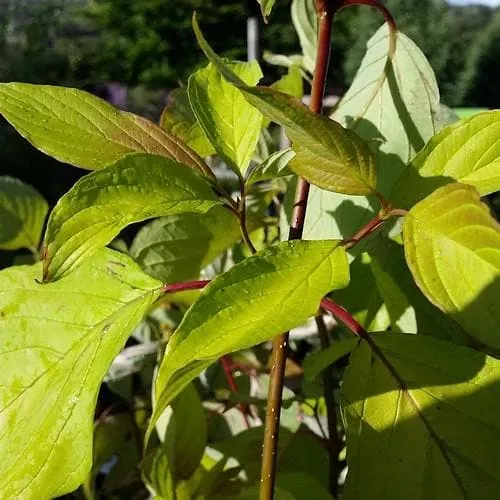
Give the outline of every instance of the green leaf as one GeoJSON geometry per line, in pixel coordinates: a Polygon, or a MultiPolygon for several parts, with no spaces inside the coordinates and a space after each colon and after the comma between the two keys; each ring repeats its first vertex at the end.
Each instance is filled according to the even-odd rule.
{"type": "MultiPolygon", "coordinates": [[[[276,54],[269,51],[265,50],[263,54],[263,58],[265,62],[271,65],[279,66],[289,68],[294,66],[303,67],[303,56],[298,54],[288,55],[276,54]]],[[[301,75],[305,77],[304,73],[301,75]]]]}
{"type": "Polygon", "coordinates": [[[134,154],[125,157],[114,164],[86,176],[78,181],[71,190],[60,199],[50,216],[45,236],[44,281],[56,280],[69,273],[98,248],[107,244],[124,228],[129,224],[160,216],[173,215],[185,212],[204,212],[218,204],[218,199],[204,178],[195,172],[172,160],[159,156],[144,154],[134,154]]]}
{"type": "Polygon", "coordinates": [[[276,0],[257,0],[261,7],[261,11],[263,18],[266,23],[268,22],[268,17],[271,13],[271,12],[276,0]]]}
{"type": "Polygon", "coordinates": [[[317,14],[314,0],[293,0],[291,8],[291,15],[293,24],[298,35],[304,57],[303,62],[304,67],[312,74],[315,68],[316,53],[318,41],[317,30],[317,14]]]}
{"type": "Polygon", "coordinates": [[[199,44],[209,60],[218,70],[225,79],[241,91],[249,103],[256,107],[268,118],[284,127],[293,144],[292,149],[297,153],[290,166],[295,173],[324,189],[349,194],[364,195],[373,193],[376,186],[375,158],[365,143],[354,133],[326,117],[314,113],[299,101],[291,96],[265,87],[251,87],[246,85],[221,58],[216,55],[205,40],[194,17],[193,26],[199,44]]]}
{"type": "Polygon", "coordinates": [[[359,341],[354,337],[335,342],[328,348],[311,355],[306,358],[303,363],[304,376],[306,380],[313,380],[326,368],[351,352],[359,341]]]}
{"type": "MultiPolygon", "coordinates": [[[[247,102],[239,90],[225,80],[212,63],[190,76],[188,83],[188,94],[191,106],[206,136],[222,160],[237,173],[244,173],[256,148],[262,123],[262,114],[247,102]]],[[[246,63],[225,61],[226,66],[247,84],[252,85],[256,84],[263,75],[257,61],[246,63]]]]}
{"type": "Polygon", "coordinates": [[[161,292],[161,284],[145,275],[128,257],[110,250],[103,250],[95,254],[94,259],[63,280],[43,285],[35,282],[41,271],[41,265],[13,267],[0,272],[0,354],[2,365],[0,376],[0,453],[3,458],[0,464],[0,498],[50,498],[62,495],[76,489],[84,480],[91,468],[93,419],[98,389],[108,367],[123,346],[130,332],[161,292]]]}
{"type": "Polygon", "coordinates": [[[475,186],[482,197],[500,189],[500,111],[494,110],[475,115],[470,118],[462,120],[447,127],[431,139],[423,150],[417,155],[403,174],[394,189],[394,193],[391,198],[398,207],[409,208],[439,187],[457,181],[475,186]]]}
{"type": "Polygon", "coordinates": [[[387,195],[398,177],[411,159],[435,133],[434,115],[439,109],[439,93],[433,71],[422,52],[410,39],[400,32],[396,32],[396,45],[394,55],[388,60],[390,45],[390,36],[388,27],[384,24],[368,42],[366,54],[351,86],[333,114],[333,118],[351,129],[368,142],[377,156],[377,164],[379,168],[379,191],[387,195]]]}
{"type": "Polygon", "coordinates": [[[496,347],[500,347],[500,336],[497,331],[500,320],[500,310],[497,303],[500,292],[500,226],[491,216],[486,205],[482,204],[478,193],[474,187],[461,184],[450,184],[440,188],[411,209],[404,223],[403,232],[406,260],[417,284],[429,300],[459,323],[467,332],[481,342],[496,347]]]}
{"type": "Polygon", "coordinates": [[[246,184],[250,185],[261,181],[274,179],[280,177],[288,176],[293,174],[288,167],[289,162],[294,158],[295,154],[290,148],[273,153],[263,162],[247,170],[247,175],[246,184]]]}
{"type": "Polygon", "coordinates": [[[172,442],[172,449],[168,456],[172,473],[176,479],[188,479],[199,466],[207,444],[207,425],[205,412],[198,394],[194,386],[190,384],[173,400],[171,405],[163,412],[156,425],[159,436],[162,443],[172,442]]]}
{"type": "Polygon", "coordinates": [[[363,339],[353,353],[342,384],[342,408],[346,425],[348,474],[344,494],[345,500],[357,500],[363,498],[392,500],[432,498],[447,499],[488,499],[500,486],[500,470],[498,466],[498,448],[500,440],[500,426],[498,416],[500,409],[500,362],[479,352],[425,336],[392,333],[370,336],[370,343],[363,339]]]}
{"type": "Polygon", "coordinates": [[[302,74],[299,67],[296,65],[292,65],[288,70],[287,74],[283,75],[280,79],[271,85],[273,89],[292,96],[298,98],[296,99],[301,99],[304,93],[303,84],[302,74]]]}
{"type": "Polygon", "coordinates": [[[44,223],[48,210],[48,205],[44,198],[33,188],[17,179],[3,175],[0,179],[0,250],[16,250],[20,248],[27,248],[36,252],[38,248],[44,223]]]}
{"type": "Polygon", "coordinates": [[[140,264],[142,269],[150,275],[167,283],[173,283],[198,278],[201,270],[211,263],[218,255],[241,240],[241,234],[238,222],[230,212],[222,207],[216,206],[204,214],[187,213],[163,218],[154,221],[140,230],[133,242],[130,251],[131,256],[140,264]]]}
{"type": "Polygon", "coordinates": [[[118,110],[103,100],[85,92],[69,88],[19,83],[0,83],[0,112],[22,136],[43,152],[63,162],[82,168],[93,170],[102,168],[133,152],[144,152],[161,155],[175,160],[203,173],[213,178],[212,172],[199,156],[182,142],[148,120],[130,113],[118,110]]]}
{"type": "Polygon", "coordinates": [[[87,488],[91,490],[95,495],[95,480],[102,466],[113,460],[115,463],[111,468],[110,474],[114,474],[120,471],[121,467],[125,470],[129,464],[131,469],[138,465],[142,457],[138,452],[138,448],[134,433],[134,415],[130,413],[120,413],[100,417],[95,424],[93,442],[93,451],[92,468],[90,473],[85,482],[87,488]]]}
{"type": "Polygon", "coordinates": [[[379,237],[369,249],[371,269],[375,278],[377,288],[384,300],[391,322],[391,330],[396,331],[428,335],[466,345],[470,339],[466,333],[459,324],[432,304],[415,285],[413,278],[405,261],[403,247],[385,237],[379,237]]]}
{"type": "Polygon", "coordinates": [[[205,136],[192,110],[190,105],[186,88],[179,88],[169,93],[167,106],[163,110],[160,120],[160,126],[164,129],[180,139],[202,157],[211,155],[216,152],[205,136]]]}
{"type": "Polygon", "coordinates": [[[272,338],[281,331],[286,331],[302,323],[317,311],[321,299],[328,291],[346,286],[349,280],[349,271],[345,250],[334,241],[295,241],[281,243],[246,259],[212,281],[188,312],[170,340],[155,383],[156,402],[152,419],[153,424],[177,393],[204,369],[224,354],[249,347],[272,338]]]}

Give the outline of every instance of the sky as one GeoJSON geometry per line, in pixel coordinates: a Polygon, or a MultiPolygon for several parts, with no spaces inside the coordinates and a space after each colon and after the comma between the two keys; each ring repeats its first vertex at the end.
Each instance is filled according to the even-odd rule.
{"type": "Polygon", "coordinates": [[[452,4],[460,5],[475,4],[479,4],[488,5],[493,7],[496,6],[500,6],[500,0],[447,0],[452,4]]]}

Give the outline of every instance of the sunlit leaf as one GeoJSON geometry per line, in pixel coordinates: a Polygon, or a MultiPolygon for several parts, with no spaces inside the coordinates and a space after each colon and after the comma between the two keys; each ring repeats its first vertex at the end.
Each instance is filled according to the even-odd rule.
{"type": "Polygon", "coordinates": [[[0,464],[0,498],[52,498],[74,490],[82,483],[91,468],[94,407],[100,383],[113,359],[123,346],[130,332],[160,293],[161,284],[145,275],[128,257],[110,250],[102,250],[95,254],[93,259],[63,281],[41,285],[36,281],[41,272],[41,265],[14,267],[0,272],[0,354],[2,365],[0,380],[0,453],[3,458],[0,464]]]}
{"type": "Polygon", "coordinates": [[[197,173],[172,160],[159,156],[144,154],[129,155],[105,168],[90,174],[79,180],[70,191],[60,199],[50,216],[45,236],[44,281],[56,280],[69,273],[98,248],[106,245],[124,228],[129,224],[160,216],[173,215],[185,212],[197,212],[204,213],[218,203],[218,199],[204,178],[197,173]]]}
{"type": "Polygon", "coordinates": [[[470,349],[424,336],[392,333],[371,335],[370,343],[362,339],[352,355],[342,383],[342,408],[346,425],[348,474],[344,494],[345,500],[357,500],[363,498],[392,500],[429,498],[452,499],[464,498],[487,499],[500,487],[500,470],[498,466],[498,448],[500,441],[500,424],[498,418],[500,407],[500,361],[470,349]]]}
{"type": "Polygon", "coordinates": [[[222,59],[217,56],[203,37],[195,18],[193,18],[193,26],[199,44],[207,57],[225,79],[240,90],[248,101],[270,119],[284,127],[293,144],[292,148],[297,155],[289,165],[293,171],[307,180],[325,189],[348,194],[364,195],[373,193],[377,181],[374,156],[361,138],[356,134],[344,128],[334,121],[314,113],[299,101],[291,96],[265,87],[250,87],[241,80],[222,59]]]}
{"type": "Polygon", "coordinates": [[[257,0],[261,7],[261,11],[263,18],[267,23],[268,17],[271,13],[273,7],[276,1],[277,0],[257,0]]]}
{"type": "MultiPolygon", "coordinates": [[[[262,121],[262,114],[247,102],[239,90],[225,80],[214,65],[210,64],[190,76],[188,83],[188,94],[191,106],[206,136],[220,157],[236,172],[245,172],[258,142],[262,121]]],[[[248,85],[255,85],[262,76],[262,72],[257,61],[247,63],[226,61],[226,66],[248,85]]]]}
{"type": "Polygon", "coordinates": [[[500,111],[494,110],[477,114],[470,118],[462,120],[447,127],[431,139],[423,150],[417,155],[403,174],[395,187],[391,198],[397,206],[406,208],[410,207],[439,187],[449,183],[457,181],[475,186],[482,197],[500,189],[500,111]]]}
{"type": "Polygon", "coordinates": [[[16,179],[3,175],[0,179],[0,250],[15,250],[21,248],[27,248],[35,252],[39,246],[44,222],[48,211],[48,205],[44,198],[32,187],[16,179]]]}
{"type": "Polygon", "coordinates": [[[169,94],[167,106],[163,110],[160,120],[161,127],[180,139],[184,142],[201,156],[209,156],[216,152],[205,136],[191,108],[188,97],[186,88],[177,88],[169,94]]]}
{"type": "Polygon", "coordinates": [[[311,74],[314,72],[316,56],[316,49],[318,41],[317,32],[317,14],[314,0],[293,0],[291,8],[291,15],[293,24],[298,35],[303,54],[303,65],[311,74]]]}
{"type": "Polygon", "coordinates": [[[170,340],[157,377],[155,387],[156,400],[152,424],[181,389],[203,370],[221,356],[232,351],[243,349],[272,338],[281,331],[286,331],[302,323],[316,312],[321,299],[328,291],[346,286],[349,279],[349,272],[345,250],[334,241],[296,241],[281,243],[246,259],[215,279],[204,291],[188,312],[170,340]]]}
{"type": "Polygon", "coordinates": [[[19,83],[1,83],[0,88],[0,112],[14,127],[17,131],[37,148],[58,160],[83,168],[93,170],[102,168],[116,161],[128,153],[145,152],[164,156],[184,164],[209,176],[214,176],[199,156],[182,142],[145,118],[116,109],[105,101],[80,90],[69,88],[19,83]]]}
{"type": "Polygon", "coordinates": [[[491,216],[486,205],[482,204],[478,193],[474,187],[456,183],[438,189],[411,209],[404,222],[403,231],[406,260],[416,282],[428,299],[458,322],[467,332],[481,342],[496,347],[500,347],[500,335],[498,331],[500,316],[498,301],[500,294],[500,226],[491,216]]]}
{"type": "Polygon", "coordinates": [[[287,73],[274,83],[270,86],[275,90],[279,91],[297,98],[301,99],[304,93],[303,84],[302,73],[297,65],[292,65],[289,69],[287,73]]]}
{"type": "Polygon", "coordinates": [[[396,40],[394,56],[388,61],[390,45],[390,32],[385,24],[369,40],[365,56],[351,86],[338,105],[332,117],[354,131],[369,143],[376,154],[379,167],[379,190],[386,195],[398,177],[412,158],[435,133],[434,115],[439,111],[439,93],[433,71],[420,49],[406,36],[400,32],[395,33],[396,40]]]}

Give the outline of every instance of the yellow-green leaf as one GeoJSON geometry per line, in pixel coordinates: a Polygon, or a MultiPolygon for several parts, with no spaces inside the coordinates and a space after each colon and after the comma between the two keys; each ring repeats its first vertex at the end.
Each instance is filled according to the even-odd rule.
{"type": "Polygon", "coordinates": [[[494,110],[477,114],[467,119],[462,120],[447,127],[431,139],[423,150],[417,155],[403,174],[396,185],[391,199],[398,206],[407,208],[412,206],[440,186],[457,181],[475,186],[478,190],[481,196],[500,190],[500,111],[494,110]]]}
{"type": "Polygon", "coordinates": [[[194,17],[193,21],[195,33],[199,44],[211,62],[226,80],[239,89],[248,101],[270,119],[284,127],[293,144],[292,148],[297,155],[289,165],[295,173],[321,188],[346,194],[365,195],[373,193],[377,182],[375,163],[375,157],[366,144],[358,135],[326,117],[314,113],[299,101],[291,96],[265,87],[251,87],[245,84],[210,47],[204,38],[194,17]]]}
{"type": "Polygon", "coordinates": [[[216,152],[204,134],[191,108],[188,97],[186,88],[177,88],[169,94],[167,106],[163,110],[160,120],[160,126],[165,130],[169,132],[183,141],[191,148],[203,157],[211,155],[216,152]]]}
{"type": "Polygon", "coordinates": [[[211,189],[205,178],[196,172],[172,160],[158,155],[139,154],[129,155],[109,166],[86,176],[78,181],[73,188],[60,199],[50,216],[44,242],[44,281],[56,280],[69,273],[100,247],[105,246],[129,224],[142,221],[150,218],[189,212],[203,213],[219,203],[218,198],[211,189]]]}
{"type": "MultiPolygon", "coordinates": [[[[220,157],[236,172],[244,173],[256,148],[262,124],[262,114],[245,100],[239,89],[227,82],[221,75],[214,65],[210,64],[190,76],[188,83],[188,94],[191,106],[206,136],[220,157]]],[[[229,61],[224,64],[248,85],[255,85],[262,76],[262,72],[257,61],[246,63],[229,61]]]]}
{"type": "Polygon", "coordinates": [[[500,487],[500,469],[498,465],[498,449],[500,442],[500,361],[473,350],[426,336],[391,333],[370,335],[370,342],[362,340],[352,354],[342,383],[341,405],[346,426],[348,474],[343,496],[347,500],[371,499],[375,500],[468,499],[489,499],[500,487]]]}
{"type": "Polygon", "coordinates": [[[329,291],[346,286],[349,279],[349,270],[345,250],[334,241],[296,241],[283,243],[260,252],[246,259],[215,279],[204,291],[188,312],[170,340],[159,370],[155,385],[156,402],[150,428],[175,396],[196,376],[219,357],[233,351],[243,349],[272,338],[280,332],[288,330],[302,323],[317,312],[321,298],[329,291]]]}
{"type": "Polygon", "coordinates": [[[487,207],[480,200],[479,194],[474,187],[459,183],[447,185],[438,189],[411,209],[404,222],[403,231],[406,260],[416,282],[428,299],[458,322],[467,332],[481,342],[496,347],[500,347],[500,334],[498,327],[500,320],[500,309],[497,304],[500,293],[500,226],[491,216],[487,207]]]}
{"type": "Polygon", "coordinates": [[[3,175],[0,179],[0,249],[7,250],[15,250],[21,248],[27,248],[36,253],[40,242],[43,226],[48,210],[48,205],[44,198],[32,187],[16,179],[3,175]]]}
{"type": "Polygon", "coordinates": [[[0,111],[19,133],[41,151],[59,160],[81,168],[93,170],[102,168],[116,161],[128,153],[145,152],[165,156],[213,177],[211,171],[199,156],[182,142],[145,118],[116,109],[105,101],[85,92],[76,89],[43,85],[35,85],[20,83],[0,83],[0,111]]]}
{"type": "Polygon", "coordinates": [[[146,276],[130,258],[110,250],[102,250],[95,255],[93,260],[80,268],[65,280],[43,285],[36,283],[41,271],[41,265],[13,267],[0,272],[0,358],[2,366],[0,380],[0,497],[6,499],[54,498],[74,490],[82,483],[91,469],[93,420],[98,388],[109,366],[124,344],[130,332],[161,292],[161,283],[146,276]]]}

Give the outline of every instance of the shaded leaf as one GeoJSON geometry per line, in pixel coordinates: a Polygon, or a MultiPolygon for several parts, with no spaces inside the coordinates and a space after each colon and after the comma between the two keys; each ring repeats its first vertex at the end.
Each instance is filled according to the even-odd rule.
{"type": "Polygon", "coordinates": [[[44,198],[33,188],[17,179],[3,175],[0,179],[0,250],[16,250],[20,248],[27,248],[35,252],[39,246],[44,222],[48,211],[48,205],[44,198]]]}
{"type": "Polygon", "coordinates": [[[72,491],[82,483],[90,470],[92,462],[93,417],[98,388],[109,366],[124,344],[130,332],[160,293],[161,284],[145,275],[128,257],[110,250],[103,250],[95,254],[93,261],[83,266],[65,280],[43,285],[36,283],[42,265],[15,267],[0,272],[0,356],[2,360],[0,379],[0,452],[3,459],[0,465],[0,497],[5,498],[50,498],[72,491]]]}
{"type": "Polygon", "coordinates": [[[35,85],[20,83],[1,83],[0,88],[0,112],[14,127],[17,131],[37,148],[60,161],[79,167],[92,170],[104,167],[116,161],[128,153],[143,152],[161,155],[189,166],[212,177],[211,171],[199,156],[182,142],[148,120],[133,114],[116,109],[105,101],[85,92],[76,89],[43,85],[35,85]]]}
{"type": "Polygon", "coordinates": [[[317,31],[317,15],[314,0],[293,0],[291,8],[291,15],[293,24],[298,35],[303,54],[303,65],[311,74],[314,72],[318,40],[317,31]]]}
{"type": "Polygon", "coordinates": [[[253,184],[260,181],[269,180],[293,174],[288,167],[289,162],[294,158],[295,154],[291,149],[284,149],[286,150],[279,151],[272,154],[266,159],[263,162],[252,167],[247,172],[248,176],[246,180],[246,184],[253,184]]]}
{"type": "Polygon", "coordinates": [[[362,339],[351,357],[342,385],[342,405],[347,435],[347,460],[349,469],[344,494],[346,500],[365,498],[382,499],[462,498],[487,499],[500,487],[500,471],[497,458],[500,435],[498,416],[500,409],[500,362],[479,352],[425,336],[392,333],[371,335],[369,343],[362,339]]]}
{"type": "Polygon", "coordinates": [[[79,180],[59,201],[50,216],[45,236],[44,281],[56,280],[69,273],[98,248],[107,244],[124,228],[129,224],[160,216],[173,215],[185,212],[205,212],[220,202],[204,178],[195,172],[176,162],[160,156],[140,154],[126,156],[114,164],[86,176],[79,180]]]}
{"type": "Polygon", "coordinates": [[[230,352],[243,349],[272,338],[281,331],[286,331],[302,323],[316,313],[320,300],[328,291],[346,286],[349,280],[349,271],[345,251],[335,241],[295,241],[283,243],[260,252],[244,260],[211,282],[185,316],[181,324],[170,339],[155,382],[156,401],[151,425],[180,390],[203,370],[221,356],[230,352]]]}
{"type": "MultiPolygon", "coordinates": [[[[191,106],[206,136],[222,160],[237,173],[244,173],[256,148],[262,123],[262,114],[247,102],[239,90],[225,80],[214,65],[210,64],[190,76],[188,83],[188,94],[191,106]]],[[[252,85],[256,84],[263,75],[257,61],[246,63],[226,61],[226,66],[247,84],[252,85]]]]}
{"type": "Polygon", "coordinates": [[[188,97],[186,88],[179,88],[169,93],[167,106],[163,110],[160,120],[160,126],[164,129],[180,139],[201,156],[209,156],[216,152],[204,134],[191,108],[188,97]]]}
{"type": "Polygon", "coordinates": [[[166,409],[159,419],[156,425],[157,431],[162,443],[172,442],[172,449],[168,456],[172,473],[176,479],[188,479],[198,467],[205,450],[207,442],[207,424],[204,410],[199,396],[194,386],[190,384],[178,395],[166,409]]]}
{"type": "Polygon", "coordinates": [[[391,322],[391,330],[408,333],[416,333],[434,336],[443,340],[447,340],[466,345],[470,339],[466,333],[459,324],[432,304],[415,285],[412,275],[405,261],[403,248],[398,244],[385,237],[379,237],[377,242],[370,246],[369,252],[371,260],[370,265],[379,291],[384,300],[391,322]]]}
{"type": "Polygon", "coordinates": [[[481,342],[496,347],[500,347],[500,336],[498,330],[500,315],[498,300],[500,293],[500,226],[491,216],[486,205],[482,204],[478,193],[474,187],[461,184],[450,184],[437,190],[412,208],[404,221],[403,232],[406,261],[417,284],[429,300],[459,323],[467,332],[481,342]]]}
{"type": "Polygon", "coordinates": [[[457,181],[475,186],[482,197],[500,189],[500,111],[494,110],[475,115],[470,118],[462,120],[447,127],[431,139],[423,150],[417,155],[403,174],[394,189],[392,199],[397,206],[409,208],[439,187],[449,183],[457,181]]]}
{"type": "Polygon", "coordinates": [[[195,214],[189,213],[158,219],[141,229],[132,243],[130,253],[146,272],[152,276],[165,282],[173,283],[198,278],[200,271],[208,265],[225,250],[238,242],[242,238],[238,222],[230,212],[223,208],[218,206],[211,209],[206,214],[195,214]]]}
{"type": "Polygon", "coordinates": [[[326,368],[351,352],[357,344],[358,340],[355,337],[336,341],[326,349],[313,354],[306,358],[303,363],[304,377],[308,380],[313,380],[326,368]]]}

